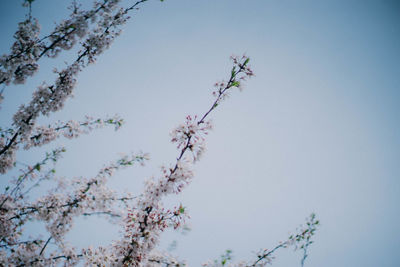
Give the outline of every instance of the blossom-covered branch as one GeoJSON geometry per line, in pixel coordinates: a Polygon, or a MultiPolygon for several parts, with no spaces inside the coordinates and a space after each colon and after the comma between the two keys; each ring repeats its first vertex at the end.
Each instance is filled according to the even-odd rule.
{"type": "MultiPolygon", "coordinates": [[[[55,149],[42,160],[35,164],[21,168],[17,177],[9,179],[10,184],[0,196],[0,266],[74,266],[83,262],[86,266],[140,266],[153,267],[186,265],[187,264],[157,249],[161,233],[167,229],[179,229],[188,218],[187,208],[181,204],[171,208],[164,207],[164,199],[170,195],[181,193],[194,177],[193,166],[201,157],[205,149],[205,139],[212,127],[209,116],[229,95],[233,88],[242,89],[242,83],[254,75],[249,65],[249,57],[245,56],[231,56],[233,66],[226,81],[217,82],[212,94],[214,98],[209,108],[202,115],[186,116],[185,121],[171,132],[171,142],[177,147],[177,158],[168,166],[161,167],[161,175],[146,180],[143,192],[135,197],[130,192],[121,194],[108,186],[108,182],[117,170],[133,165],[142,164],[149,158],[145,153],[126,155],[104,167],[93,177],[79,177],[71,179],[57,175],[54,167],[47,166],[49,162],[57,162],[65,148],[55,149]],[[104,216],[121,226],[122,237],[108,245],[93,247],[79,248],[67,242],[67,236],[76,218],[86,216],[104,216]],[[27,235],[26,231],[30,222],[40,223],[45,228],[44,235],[27,235]],[[40,187],[51,188],[46,192],[35,189],[40,187]]],[[[16,160],[16,152],[21,148],[27,149],[47,145],[58,137],[74,138],[106,125],[113,125],[118,130],[124,121],[118,117],[99,119],[88,117],[83,121],[58,122],[52,125],[38,126],[36,121],[42,116],[47,116],[63,108],[66,100],[72,96],[79,73],[95,61],[112,43],[121,31],[121,27],[129,18],[129,13],[147,0],[137,0],[124,5],[122,0],[94,0],[92,9],[85,11],[73,0],[70,17],[58,23],[48,35],[40,38],[40,26],[38,20],[32,17],[31,7],[34,0],[25,0],[25,5],[29,7],[29,16],[19,24],[10,54],[0,56],[0,83],[4,88],[11,83],[22,84],[37,72],[42,57],[56,58],[63,50],[69,50],[78,44],[76,57],[61,70],[54,69],[56,80],[51,83],[44,82],[34,91],[31,101],[19,107],[13,117],[12,126],[0,128],[0,173],[4,174],[18,164],[25,164],[16,160]]],[[[273,253],[278,249],[292,246],[303,251],[302,267],[305,261],[312,237],[319,223],[312,214],[306,226],[271,250],[261,250],[254,261],[229,264],[233,266],[253,267],[266,265],[272,261],[273,253]]],[[[223,266],[232,260],[230,250],[219,261],[215,261],[213,266],[223,266]]]]}
{"type": "Polygon", "coordinates": [[[273,259],[273,255],[275,251],[281,248],[286,248],[290,246],[294,246],[295,250],[303,250],[303,256],[301,260],[301,266],[303,267],[305,260],[308,256],[307,251],[308,247],[314,242],[311,239],[315,233],[320,221],[316,220],[316,216],[313,212],[309,217],[306,222],[306,226],[300,226],[297,233],[293,235],[290,235],[286,241],[279,244],[271,250],[265,249],[260,251],[257,255],[257,259],[253,263],[246,265],[249,267],[264,266],[271,263],[273,259]]]}
{"type": "Polygon", "coordinates": [[[70,139],[79,137],[82,134],[88,134],[91,130],[101,128],[106,125],[113,125],[117,131],[121,127],[123,123],[123,119],[118,116],[111,117],[104,119],[99,118],[95,119],[89,116],[86,116],[85,120],[80,122],[72,120],[66,122],[58,122],[54,125],[44,126],[36,126],[32,131],[31,136],[27,140],[23,149],[27,149],[34,146],[41,146],[46,144],[52,141],[61,136],[63,136],[70,139]]]}
{"type": "MultiPolygon", "coordinates": [[[[147,154],[140,153],[124,156],[115,162],[101,169],[95,177],[89,179],[79,178],[67,181],[63,178],[57,179],[57,186],[47,194],[33,202],[28,202],[22,198],[15,198],[7,197],[0,211],[1,224],[0,229],[0,245],[7,249],[4,251],[0,251],[0,264],[7,265],[29,265],[34,261],[42,264],[49,263],[53,264],[63,259],[63,257],[57,259],[55,255],[68,255],[68,261],[74,260],[74,262],[78,260],[75,248],[66,244],[64,239],[65,235],[71,228],[73,219],[81,215],[97,212],[111,213],[116,214],[120,217],[124,212],[123,210],[119,211],[116,205],[120,202],[123,202],[133,198],[129,195],[121,198],[112,190],[106,186],[107,179],[112,176],[116,170],[138,163],[143,164],[148,158],[147,154]],[[36,242],[21,242],[20,240],[25,224],[31,220],[42,221],[50,235],[46,242],[40,239],[36,242]],[[44,253],[51,240],[52,242],[52,253],[44,253]],[[12,249],[11,257],[3,257],[1,253],[7,253],[12,249]]],[[[2,194],[1,199],[5,199],[2,194]]]]}
{"type": "Polygon", "coordinates": [[[319,225],[319,221],[316,219],[316,215],[313,213],[306,219],[306,226],[300,226],[296,234],[290,235],[286,241],[280,243],[271,249],[263,249],[259,251],[256,255],[256,260],[248,262],[244,261],[232,262],[232,251],[227,249],[226,253],[221,256],[221,259],[207,262],[201,265],[207,267],[221,267],[225,266],[230,267],[262,267],[272,263],[274,257],[274,253],[278,250],[282,248],[294,247],[296,251],[297,250],[303,250],[303,256],[301,260],[301,266],[303,267],[305,262],[306,257],[308,256],[307,251],[308,247],[313,243],[312,238],[319,225]]]}
{"type": "Polygon", "coordinates": [[[119,27],[124,24],[129,18],[128,13],[132,10],[136,10],[138,5],[148,0],[141,0],[127,8],[122,8],[111,14],[102,17],[95,28],[88,36],[82,46],[84,48],[73,63],[61,71],[55,71],[58,75],[56,82],[52,85],[48,85],[44,82],[33,94],[32,99],[28,105],[22,105],[13,117],[14,134],[5,140],[0,138],[0,173],[6,173],[13,165],[15,161],[15,155],[18,148],[18,143],[22,143],[29,139],[32,132],[35,126],[36,120],[40,115],[48,115],[53,112],[60,110],[63,106],[67,98],[71,96],[76,83],[76,77],[80,71],[88,65],[95,62],[96,58],[110,46],[112,42],[120,33],[119,27]]]}
{"type": "Polygon", "coordinates": [[[125,266],[138,266],[147,262],[149,253],[152,251],[158,242],[160,233],[165,230],[168,225],[160,223],[161,214],[164,210],[162,203],[162,198],[170,194],[178,194],[191,181],[193,174],[191,166],[199,157],[204,149],[204,137],[211,128],[211,122],[206,120],[209,115],[228,94],[230,89],[240,87],[240,82],[254,75],[248,64],[250,59],[245,56],[240,58],[236,57],[232,57],[234,65],[231,72],[228,82],[219,82],[218,93],[214,93],[215,99],[212,105],[204,115],[200,117],[196,116],[187,116],[186,122],[173,130],[171,141],[177,145],[179,152],[176,162],[172,168],[162,168],[162,176],[158,180],[150,179],[147,181],[143,195],[139,199],[134,210],[130,213],[126,219],[126,226],[124,239],[119,241],[112,254],[116,262],[125,266]]]}
{"type": "MultiPolygon", "coordinates": [[[[71,12],[69,19],[63,20],[55,26],[54,30],[49,34],[39,39],[40,27],[38,20],[31,17],[30,11],[28,18],[18,25],[18,29],[14,35],[15,41],[11,48],[11,54],[0,56],[0,84],[4,84],[9,85],[12,81],[16,84],[21,84],[25,83],[27,77],[32,76],[39,70],[38,60],[44,56],[54,58],[63,50],[69,50],[81,39],[90,34],[91,26],[99,21],[107,19],[112,19],[112,12],[119,8],[122,0],[100,0],[94,2],[92,9],[87,11],[81,10],[75,1],[70,8],[71,12]]],[[[33,1],[31,0],[28,4],[30,9],[33,1]]]]}
{"type": "MultiPolygon", "coordinates": [[[[17,199],[22,197],[21,192],[27,179],[29,179],[32,181],[36,178],[44,166],[50,161],[54,163],[61,157],[61,153],[66,152],[65,148],[61,147],[54,150],[46,154],[45,158],[41,161],[32,166],[28,165],[26,169],[21,169],[20,172],[23,173],[16,178],[11,180],[10,183],[16,185],[11,189],[10,185],[5,188],[5,193],[3,194],[4,198],[0,204],[0,210],[6,201],[7,201],[8,197],[16,198],[17,199]]],[[[55,172],[55,170],[51,168],[50,172],[55,172]]]]}
{"type": "Polygon", "coordinates": [[[165,252],[162,252],[154,250],[149,256],[146,267],[174,267],[187,266],[187,264],[183,261],[181,261],[170,255],[165,252]]]}

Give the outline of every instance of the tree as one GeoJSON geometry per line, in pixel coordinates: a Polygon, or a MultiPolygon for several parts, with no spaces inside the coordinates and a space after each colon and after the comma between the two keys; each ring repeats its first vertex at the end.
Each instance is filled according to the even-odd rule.
{"type": "MultiPolygon", "coordinates": [[[[66,179],[58,176],[50,163],[58,161],[66,148],[59,148],[47,153],[43,159],[35,164],[21,169],[17,177],[9,179],[9,184],[0,196],[1,226],[0,230],[1,264],[5,266],[44,266],[62,264],[69,266],[82,262],[88,265],[108,266],[179,265],[184,264],[168,255],[155,251],[162,231],[168,228],[178,229],[187,218],[186,208],[182,205],[165,209],[163,203],[166,196],[180,193],[194,176],[192,165],[198,161],[204,150],[206,136],[212,128],[209,118],[235,87],[241,89],[245,81],[253,75],[248,56],[231,56],[233,65],[227,80],[215,83],[213,94],[214,100],[204,113],[196,116],[187,116],[185,122],[172,130],[171,141],[176,145],[178,152],[176,160],[170,166],[162,167],[160,177],[147,180],[143,193],[138,196],[113,191],[107,185],[107,180],[119,169],[138,164],[144,164],[149,158],[147,153],[138,153],[124,156],[101,169],[96,176],[89,178],[66,179]],[[109,246],[88,247],[80,251],[66,242],[66,236],[72,227],[73,220],[80,216],[91,216],[106,215],[112,220],[122,223],[123,235],[109,246]],[[41,221],[46,227],[47,237],[26,237],[26,225],[31,221],[41,221]],[[34,199],[30,199],[32,189],[43,185],[44,181],[54,182],[54,188],[34,199]]],[[[30,0],[24,2],[29,11],[25,20],[19,24],[10,53],[0,58],[0,83],[6,87],[12,83],[23,84],[38,71],[42,57],[55,58],[65,50],[78,48],[76,58],[61,70],[53,70],[57,77],[53,84],[42,83],[35,91],[30,102],[21,106],[13,117],[12,126],[1,128],[0,151],[0,172],[4,175],[16,166],[16,154],[20,148],[27,150],[45,145],[61,137],[74,138],[106,125],[114,126],[117,131],[124,124],[120,117],[98,118],[87,117],[82,121],[60,122],[50,126],[38,125],[38,119],[42,116],[48,116],[64,107],[64,103],[72,94],[78,74],[89,65],[95,62],[98,56],[111,45],[113,40],[120,34],[120,28],[129,18],[130,13],[136,10],[148,0],[143,0],[130,4],[120,0],[95,0],[92,10],[84,10],[73,0],[69,18],[56,25],[53,31],[41,38],[39,21],[32,16],[31,7],[34,1],[30,0]]],[[[238,266],[261,266],[271,262],[273,253],[278,249],[293,246],[303,251],[302,266],[306,258],[308,247],[319,223],[312,214],[304,227],[271,250],[260,250],[253,262],[238,262],[238,266]]],[[[227,251],[219,260],[210,262],[205,265],[226,265],[231,259],[231,252],[227,251]]]]}

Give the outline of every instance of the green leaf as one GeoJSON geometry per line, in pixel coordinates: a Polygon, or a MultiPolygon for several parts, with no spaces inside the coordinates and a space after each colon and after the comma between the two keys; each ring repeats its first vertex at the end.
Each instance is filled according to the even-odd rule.
{"type": "Polygon", "coordinates": [[[238,81],[233,81],[232,84],[232,86],[237,87],[241,86],[240,85],[240,82],[238,81]]]}
{"type": "Polygon", "coordinates": [[[179,213],[182,214],[185,212],[185,208],[182,206],[180,206],[179,209],[179,213]]]}

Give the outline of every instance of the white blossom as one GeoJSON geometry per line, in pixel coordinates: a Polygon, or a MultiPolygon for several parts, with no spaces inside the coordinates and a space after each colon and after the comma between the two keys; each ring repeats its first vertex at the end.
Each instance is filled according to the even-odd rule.
{"type": "MultiPolygon", "coordinates": [[[[108,181],[118,170],[138,163],[142,166],[149,157],[146,153],[128,154],[102,168],[93,177],[77,177],[70,179],[55,174],[55,168],[49,166],[49,162],[57,163],[64,148],[55,149],[38,163],[21,168],[18,175],[10,180],[10,184],[0,196],[0,266],[75,266],[82,263],[86,266],[183,266],[187,264],[156,249],[163,231],[169,228],[176,229],[182,226],[188,218],[187,208],[180,204],[171,208],[165,207],[164,199],[173,194],[179,194],[194,178],[193,166],[204,152],[206,138],[212,127],[209,115],[229,94],[231,88],[242,88],[242,82],[254,75],[248,64],[249,60],[246,56],[238,57],[232,56],[233,66],[229,80],[215,83],[214,102],[203,116],[187,116],[185,121],[171,132],[171,141],[178,149],[177,159],[172,164],[162,167],[159,175],[145,180],[144,190],[138,197],[118,192],[108,187],[108,181]],[[75,219],[81,216],[99,215],[105,215],[122,226],[122,236],[108,246],[88,247],[80,250],[67,242],[67,235],[74,226],[75,219]],[[45,227],[47,236],[26,237],[26,226],[30,221],[41,222],[45,227]],[[31,191],[40,186],[44,180],[52,182],[54,187],[31,198],[31,191]]],[[[37,72],[41,57],[55,58],[64,50],[69,50],[77,44],[81,45],[77,57],[62,69],[54,71],[56,78],[52,84],[44,82],[37,87],[28,103],[20,106],[12,119],[12,125],[5,130],[0,130],[0,173],[5,173],[16,164],[16,152],[21,148],[27,149],[46,145],[60,137],[75,138],[106,125],[113,125],[117,131],[124,121],[117,116],[104,119],[95,119],[88,116],[82,121],[71,120],[48,125],[36,125],[39,116],[48,116],[64,107],[65,101],[73,95],[79,73],[107,49],[121,32],[121,26],[127,22],[129,13],[146,0],[141,0],[124,8],[121,0],[95,0],[92,9],[83,11],[74,0],[69,18],[58,23],[51,33],[41,38],[39,21],[31,16],[19,24],[10,54],[0,56],[0,84],[23,83],[37,72]]],[[[306,252],[318,223],[313,215],[305,227],[272,250],[261,250],[254,262],[221,263],[216,261],[205,263],[204,266],[263,266],[271,262],[272,258],[270,254],[279,248],[293,246],[306,252]]],[[[26,1],[28,7],[33,1],[26,1]]]]}

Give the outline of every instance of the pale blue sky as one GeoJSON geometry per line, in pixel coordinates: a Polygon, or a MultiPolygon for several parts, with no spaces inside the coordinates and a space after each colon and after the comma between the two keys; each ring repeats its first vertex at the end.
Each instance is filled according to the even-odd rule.
{"type": "MultiPolygon", "coordinates": [[[[321,224],[305,266],[314,267],[394,267],[400,265],[400,161],[400,91],[400,4],[396,1],[356,1],[178,0],[166,0],[165,2],[151,1],[134,15],[112,47],[80,75],[74,98],[68,101],[63,111],[53,115],[50,120],[82,119],[85,114],[100,116],[117,113],[126,119],[126,125],[117,133],[109,129],[101,130],[75,140],[59,140],[69,149],[59,167],[59,173],[68,176],[92,175],[104,164],[118,157],[117,153],[142,150],[151,154],[152,161],[143,169],[138,168],[122,171],[113,186],[139,192],[144,178],[158,174],[158,166],[174,162],[176,151],[169,141],[169,132],[189,114],[203,113],[210,105],[212,84],[229,74],[229,55],[245,53],[251,57],[251,64],[256,74],[241,93],[235,92],[212,116],[216,128],[208,138],[208,150],[196,167],[196,179],[173,203],[181,202],[188,207],[191,217],[192,232],[185,236],[166,234],[162,246],[166,247],[171,240],[178,239],[178,248],[172,252],[196,266],[210,258],[216,258],[227,249],[232,249],[236,260],[251,258],[252,252],[264,247],[269,248],[284,238],[312,212],[316,212],[321,224]]],[[[35,86],[47,79],[52,61],[45,60],[40,73],[25,86],[13,86],[6,89],[4,102],[0,115],[2,126],[8,122],[18,103],[26,102],[35,86]]],[[[0,5],[0,53],[7,53],[18,22],[24,17],[24,10],[16,0],[1,0],[0,5]]],[[[62,9],[68,1],[35,0],[33,14],[42,20],[44,34],[67,13],[62,9]]],[[[105,232],[106,223],[96,228],[89,219],[76,227],[70,238],[75,241],[85,234],[89,241],[79,241],[82,245],[97,240],[94,235],[105,232]]],[[[298,266],[302,253],[278,252],[274,266],[298,266]]],[[[35,150],[30,153],[20,153],[22,161],[35,161],[45,150],[35,150]]],[[[108,240],[117,236],[111,229],[101,240],[108,240]]],[[[70,61],[70,54],[65,54],[60,59],[70,61]]]]}

